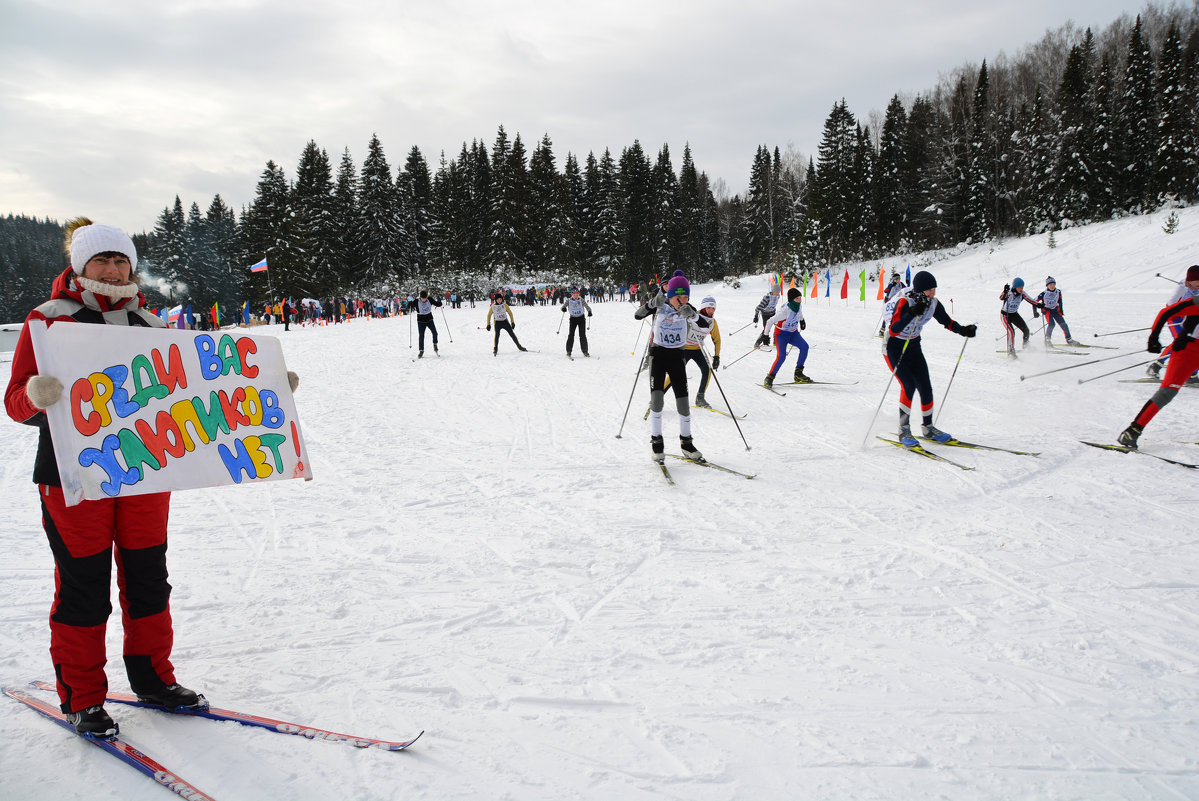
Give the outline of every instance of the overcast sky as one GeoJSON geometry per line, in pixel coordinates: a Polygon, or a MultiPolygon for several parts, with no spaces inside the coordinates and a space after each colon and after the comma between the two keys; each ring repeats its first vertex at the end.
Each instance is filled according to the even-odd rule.
{"type": "Polygon", "coordinates": [[[136,232],[148,230],[176,195],[204,210],[217,192],[240,214],[269,158],[293,178],[297,159],[309,139],[327,151],[335,169],[346,146],[360,166],[371,134],[377,132],[394,173],[415,144],[435,170],[442,151],[454,159],[464,141],[479,138],[490,146],[501,123],[531,150],[548,133],[561,171],[568,150],[584,161],[588,151],[619,150],[638,139],[651,158],[667,143],[677,172],[687,142],[699,169],[742,193],[758,144],[814,154],[826,115],[842,96],[859,120],[884,109],[891,96],[928,90],[955,67],[1017,52],[1068,21],[1100,31],[1124,13],[1135,15],[1144,5],[1116,0],[1007,0],[985,3],[942,0],[827,2],[808,0],[505,0],[0,0],[0,213],[66,219],[80,214],[136,232]]]}

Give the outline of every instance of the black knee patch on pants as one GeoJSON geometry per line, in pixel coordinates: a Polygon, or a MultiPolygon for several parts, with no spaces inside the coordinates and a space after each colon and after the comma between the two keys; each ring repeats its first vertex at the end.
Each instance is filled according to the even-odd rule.
{"type": "Polygon", "coordinates": [[[130,617],[135,619],[147,617],[163,612],[168,608],[171,586],[167,581],[166,552],[167,548],[165,544],[143,549],[119,549],[125,583],[125,591],[130,617]]]}
{"type": "Polygon", "coordinates": [[[47,536],[58,570],[59,587],[53,613],[51,617],[54,622],[72,626],[89,627],[105,624],[112,612],[110,596],[112,555],[111,548],[90,556],[76,557],[71,555],[50,516],[43,511],[47,536]]]}

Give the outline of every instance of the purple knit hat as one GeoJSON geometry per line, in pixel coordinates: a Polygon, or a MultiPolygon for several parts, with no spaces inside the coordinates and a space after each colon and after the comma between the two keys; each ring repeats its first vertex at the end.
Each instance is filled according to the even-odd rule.
{"type": "Polygon", "coordinates": [[[684,274],[681,270],[676,270],[667,285],[667,291],[666,296],[668,299],[679,296],[689,296],[690,285],[684,274]]]}

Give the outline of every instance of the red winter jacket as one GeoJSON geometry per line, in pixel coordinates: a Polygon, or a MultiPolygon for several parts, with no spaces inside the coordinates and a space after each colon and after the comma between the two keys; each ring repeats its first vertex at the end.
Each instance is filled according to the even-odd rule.
{"type": "Polygon", "coordinates": [[[130,298],[115,300],[85,290],[80,286],[72,269],[68,267],[54,282],[50,300],[33,310],[28,316],[22,329],[14,355],[10,381],[5,393],[5,410],[14,421],[39,427],[40,434],[33,478],[34,482],[54,486],[61,485],[46,415],[29,401],[25,389],[28,380],[39,373],[31,341],[29,321],[39,320],[51,325],[61,322],[73,322],[150,327],[165,327],[166,323],[143,308],[147,300],[141,292],[130,298]]]}

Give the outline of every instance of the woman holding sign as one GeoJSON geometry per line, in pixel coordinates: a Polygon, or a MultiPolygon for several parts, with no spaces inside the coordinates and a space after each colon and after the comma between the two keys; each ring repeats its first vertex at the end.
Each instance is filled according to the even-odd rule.
{"type": "Polygon", "coordinates": [[[171,709],[206,709],[205,697],[177,684],[170,658],[173,642],[166,557],[169,492],[92,500],[66,506],[45,409],[63,399],[64,385],[54,376],[39,374],[29,331],[29,321],[42,321],[49,325],[81,323],[164,328],[164,322],[144,309],[145,298],[139,291],[136,275],[137,254],[132,240],[121,230],[80,218],[67,224],[67,245],[71,266],[55,279],[50,300],[30,312],[20,336],[5,397],[6,412],[16,421],[39,427],[40,436],[33,477],[41,499],[43,523],[55,561],[55,596],[50,618],[51,650],[61,708],[80,735],[100,740],[117,735],[119,727],[103,709],[107,687],[105,633],[111,611],[110,584],[115,549],[124,636],[124,662],[131,688],[141,701],[171,709]]]}

